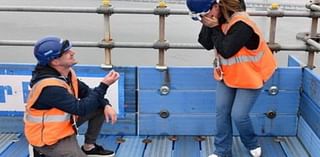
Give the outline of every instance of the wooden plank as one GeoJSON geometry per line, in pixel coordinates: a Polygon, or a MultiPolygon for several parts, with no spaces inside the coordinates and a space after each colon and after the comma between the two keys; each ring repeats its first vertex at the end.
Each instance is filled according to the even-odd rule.
{"type": "MultiPolygon", "coordinates": [[[[169,94],[164,96],[159,94],[157,90],[142,90],[138,92],[139,112],[142,113],[158,113],[162,110],[167,110],[171,113],[211,113],[215,112],[215,91],[210,90],[206,91],[202,90],[198,91],[192,90],[172,90],[169,94]]],[[[278,113],[297,113],[298,109],[299,101],[300,96],[299,91],[281,91],[276,95],[271,95],[267,92],[263,91],[259,97],[253,108],[251,112],[254,113],[265,113],[269,111],[275,111],[278,113]]]]}
{"type": "Polygon", "coordinates": [[[200,157],[200,146],[199,141],[195,140],[195,137],[189,136],[178,136],[176,142],[175,140],[174,147],[172,157],[200,157]]]}
{"type": "MultiPolygon", "coordinates": [[[[212,76],[212,67],[198,67],[194,68],[188,67],[169,67],[170,83],[170,89],[189,90],[214,90],[216,87],[215,81],[212,76]]],[[[275,85],[281,90],[299,90],[301,86],[302,74],[302,69],[299,67],[291,67],[287,68],[278,68],[272,78],[265,84],[264,89],[269,89],[270,86],[275,85]]],[[[138,67],[138,74],[139,90],[153,90],[151,89],[158,90],[163,84],[164,76],[163,72],[157,70],[153,67],[138,67]]]]}
{"type": "Polygon", "coordinates": [[[304,146],[308,151],[311,157],[315,157],[319,156],[320,152],[320,141],[319,136],[316,135],[316,134],[304,119],[303,117],[300,117],[298,128],[298,132],[297,136],[304,146]]]}
{"type": "MultiPolygon", "coordinates": [[[[157,114],[140,114],[139,119],[139,134],[142,135],[215,135],[215,114],[208,114],[204,113],[202,114],[172,114],[167,118],[162,118],[157,114]]],[[[283,135],[292,136],[296,135],[297,121],[296,114],[279,114],[273,119],[269,119],[263,114],[252,114],[250,115],[256,134],[263,136],[277,136],[283,135]]],[[[234,135],[238,135],[237,129],[234,129],[234,135]]]]}

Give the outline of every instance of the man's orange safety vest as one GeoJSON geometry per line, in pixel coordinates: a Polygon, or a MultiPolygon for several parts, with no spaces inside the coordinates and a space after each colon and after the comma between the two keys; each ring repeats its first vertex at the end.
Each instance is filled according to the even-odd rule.
{"type": "Polygon", "coordinates": [[[233,15],[228,23],[222,25],[222,31],[226,34],[231,27],[238,21],[242,21],[250,26],[253,30],[259,37],[260,41],[257,50],[250,50],[245,47],[241,48],[235,55],[229,58],[224,58],[218,54],[217,56],[220,63],[220,69],[219,67],[214,70],[214,75],[215,79],[219,80],[223,79],[224,83],[229,87],[234,88],[257,89],[262,87],[265,82],[271,77],[274,72],[276,68],[276,61],[271,51],[265,41],[263,37],[261,32],[253,21],[249,19],[249,15],[244,12],[238,12],[233,15]]]}
{"type": "Polygon", "coordinates": [[[46,145],[52,145],[56,143],[61,139],[74,134],[75,132],[71,122],[72,115],[56,108],[54,108],[47,110],[39,110],[32,107],[38,98],[44,88],[48,86],[58,86],[66,88],[70,93],[78,97],[78,82],[75,73],[71,69],[72,77],[71,86],[68,85],[65,81],[55,78],[48,78],[41,80],[34,85],[31,90],[28,99],[27,103],[24,117],[25,129],[25,135],[28,141],[31,145],[40,147],[46,145]]]}

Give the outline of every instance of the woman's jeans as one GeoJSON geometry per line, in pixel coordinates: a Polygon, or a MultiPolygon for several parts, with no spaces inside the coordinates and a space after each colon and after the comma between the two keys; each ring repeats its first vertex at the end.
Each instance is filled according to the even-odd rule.
{"type": "Polygon", "coordinates": [[[217,114],[216,119],[216,128],[217,130],[214,142],[216,149],[215,154],[222,157],[232,157],[232,148],[233,134],[232,129],[232,119],[239,132],[242,143],[250,150],[258,147],[258,141],[253,128],[249,115],[249,113],[261,91],[261,89],[247,89],[231,88],[226,86],[223,81],[217,81],[216,106],[216,110],[217,114]]]}

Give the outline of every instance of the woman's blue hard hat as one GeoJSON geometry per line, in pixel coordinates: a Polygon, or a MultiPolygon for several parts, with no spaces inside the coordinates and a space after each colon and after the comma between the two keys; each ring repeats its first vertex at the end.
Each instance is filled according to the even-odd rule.
{"type": "Polygon", "coordinates": [[[216,3],[216,0],[187,0],[186,3],[187,6],[191,13],[195,14],[204,12],[208,12],[211,8],[214,3],[216,3]]]}

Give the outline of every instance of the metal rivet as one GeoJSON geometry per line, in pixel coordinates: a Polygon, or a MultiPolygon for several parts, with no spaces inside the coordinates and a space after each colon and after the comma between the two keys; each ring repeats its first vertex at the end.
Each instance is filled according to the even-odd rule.
{"type": "Polygon", "coordinates": [[[170,88],[167,86],[164,85],[160,87],[160,94],[162,95],[166,95],[170,92],[170,88]]]}
{"type": "Polygon", "coordinates": [[[279,91],[278,87],[276,86],[271,86],[268,91],[270,95],[277,95],[279,91]]]}
{"type": "Polygon", "coordinates": [[[276,112],[274,111],[268,111],[268,112],[264,114],[270,119],[274,119],[276,116],[276,112]]]}
{"type": "Polygon", "coordinates": [[[170,114],[168,110],[161,110],[159,114],[161,118],[168,118],[170,114]]]}

